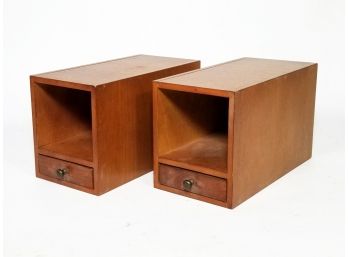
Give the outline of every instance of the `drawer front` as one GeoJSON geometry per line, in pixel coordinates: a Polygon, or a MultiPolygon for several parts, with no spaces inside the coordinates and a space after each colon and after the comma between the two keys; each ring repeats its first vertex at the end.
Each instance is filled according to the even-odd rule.
{"type": "Polygon", "coordinates": [[[39,172],[42,174],[52,178],[89,188],[93,188],[93,169],[88,167],[83,166],[69,162],[41,155],[40,154],[38,158],[39,168],[39,172]]]}
{"type": "Polygon", "coordinates": [[[222,201],[226,201],[227,191],[227,183],[225,179],[220,178],[196,172],[172,166],[161,164],[159,164],[159,182],[164,185],[174,188],[186,191],[208,197],[214,199],[222,201]]]}

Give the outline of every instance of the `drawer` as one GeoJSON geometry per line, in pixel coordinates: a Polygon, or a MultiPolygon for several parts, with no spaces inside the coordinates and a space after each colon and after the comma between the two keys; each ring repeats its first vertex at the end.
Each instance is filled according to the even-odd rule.
{"type": "Polygon", "coordinates": [[[93,169],[91,168],[69,162],[49,157],[43,155],[39,155],[38,159],[39,171],[42,174],[52,178],[71,183],[81,186],[89,188],[93,188],[93,169]]]}
{"type": "Polygon", "coordinates": [[[181,190],[186,191],[218,200],[222,201],[226,201],[227,191],[227,183],[225,179],[220,178],[196,172],[172,166],[161,164],[159,164],[159,182],[164,185],[181,190]]]}

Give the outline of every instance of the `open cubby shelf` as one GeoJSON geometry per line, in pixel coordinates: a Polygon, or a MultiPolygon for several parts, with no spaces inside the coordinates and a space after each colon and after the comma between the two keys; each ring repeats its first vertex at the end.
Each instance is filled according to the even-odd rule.
{"type": "Polygon", "coordinates": [[[227,174],[227,157],[228,127],[228,98],[164,89],[160,89],[158,93],[158,114],[157,118],[158,126],[158,161],[161,163],[187,169],[220,177],[226,178],[227,174]]]}
{"type": "Polygon", "coordinates": [[[167,153],[159,156],[159,162],[166,164],[188,169],[221,177],[226,177],[227,169],[227,139],[226,134],[212,134],[205,136],[199,138],[167,153]]]}
{"type": "Polygon", "coordinates": [[[83,162],[89,166],[92,165],[93,160],[92,141],[92,135],[91,130],[83,133],[73,136],[64,140],[39,147],[39,153],[42,154],[56,157],[60,156],[60,158],[74,162],[83,162]]]}
{"type": "Polygon", "coordinates": [[[93,165],[92,123],[91,112],[91,93],[86,91],[43,84],[39,84],[36,88],[36,125],[38,144],[38,152],[41,154],[89,166],[93,165]]]}

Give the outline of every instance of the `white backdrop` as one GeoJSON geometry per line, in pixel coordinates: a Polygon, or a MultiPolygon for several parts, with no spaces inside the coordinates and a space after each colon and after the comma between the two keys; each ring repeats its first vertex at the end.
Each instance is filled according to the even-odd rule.
{"type": "Polygon", "coordinates": [[[5,191],[4,210],[5,256],[41,257],[110,256],[271,256],[342,257],[344,249],[344,55],[344,0],[296,0],[184,1],[128,0],[124,1],[58,0],[7,0],[4,7],[5,61],[4,73],[5,145],[5,191]],[[153,189],[151,173],[99,197],[90,195],[35,178],[29,85],[29,75],[52,70],[132,55],[140,53],[196,59],[202,59],[202,67],[245,56],[319,62],[316,107],[313,158],[235,209],[231,210],[153,189]]]}

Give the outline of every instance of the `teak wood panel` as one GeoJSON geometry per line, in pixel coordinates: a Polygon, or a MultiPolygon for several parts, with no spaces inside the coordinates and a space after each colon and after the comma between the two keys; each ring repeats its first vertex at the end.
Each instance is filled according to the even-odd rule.
{"type": "Polygon", "coordinates": [[[96,87],[97,106],[96,110],[97,124],[98,170],[98,179],[100,182],[100,193],[105,192],[130,180],[145,174],[153,169],[152,120],[152,81],[160,77],[168,76],[189,70],[195,69],[199,67],[199,63],[195,62],[179,67],[175,67],[170,69],[116,82],[106,86],[96,87]]]}
{"type": "Polygon", "coordinates": [[[37,77],[58,81],[67,81],[70,83],[85,85],[95,87],[102,85],[140,76],[160,71],[164,71],[169,68],[179,67],[183,65],[189,65],[196,61],[185,59],[156,56],[146,55],[135,55],[127,57],[80,66],[34,75],[37,77]]]}
{"type": "Polygon", "coordinates": [[[236,93],[235,102],[234,134],[233,169],[233,206],[237,205],[305,161],[311,158],[313,129],[317,66],[313,65],[290,74],[282,76],[254,87],[251,87],[236,93]]]}
{"type": "Polygon", "coordinates": [[[196,88],[200,88],[207,92],[219,91],[234,92],[240,91],[247,88],[290,73],[294,72],[312,65],[312,63],[280,60],[253,58],[249,58],[247,57],[208,67],[168,78],[159,79],[158,82],[165,83],[169,83],[175,85],[182,85],[196,88]]]}

